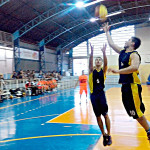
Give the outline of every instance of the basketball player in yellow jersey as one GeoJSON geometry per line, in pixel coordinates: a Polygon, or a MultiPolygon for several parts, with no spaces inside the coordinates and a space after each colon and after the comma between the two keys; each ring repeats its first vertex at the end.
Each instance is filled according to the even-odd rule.
{"type": "Polygon", "coordinates": [[[105,95],[104,88],[105,87],[104,82],[106,77],[107,65],[107,58],[105,53],[106,49],[106,45],[100,50],[102,50],[104,62],[101,57],[97,57],[95,61],[95,70],[93,67],[93,48],[91,45],[91,53],[89,63],[89,77],[90,95],[91,101],[96,118],[100,129],[103,135],[103,145],[105,146],[109,145],[108,146],[112,144],[112,142],[110,134],[110,120],[108,114],[108,107],[105,95]],[[107,131],[107,133],[105,133],[103,123],[101,116],[102,115],[103,115],[105,120],[107,131]],[[103,61],[104,63],[103,68],[102,65],[103,61]]]}
{"type": "Polygon", "coordinates": [[[141,44],[141,40],[139,38],[135,37],[131,37],[125,44],[124,48],[121,48],[115,44],[114,43],[109,32],[110,27],[107,22],[105,25],[104,23],[103,29],[106,34],[108,42],[111,48],[113,48],[119,55],[119,70],[109,68],[111,69],[108,70],[114,73],[119,74],[120,74],[120,76],[119,83],[122,84],[122,100],[125,108],[129,116],[130,116],[137,120],[145,130],[147,133],[148,140],[150,141],[150,127],[144,115],[145,109],[144,105],[142,102],[142,97],[141,95],[142,89],[140,81],[138,77],[139,72],[138,71],[141,60],[141,58],[137,51],[136,50],[140,45],[141,44]]]}

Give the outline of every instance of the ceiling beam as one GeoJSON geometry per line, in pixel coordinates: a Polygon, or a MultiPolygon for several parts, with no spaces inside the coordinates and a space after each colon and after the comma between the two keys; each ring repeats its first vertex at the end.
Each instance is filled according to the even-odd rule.
{"type": "MultiPolygon", "coordinates": [[[[70,23],[69,23],[65,26],[59,29],[58,29],[52,33],[51,33],[40,41],[39,43],[42,43],[42,41],[44,45],[45,45],[57,38],[67,32],[69,32],[75,35],[74,36],[78,37],[77,38],[79,37],[72,32],[71,31],[71,29],[73,29],[78,26],[80,26],[86,23],[88,23],[88,21],[80,21],[77,19],[76,19],[73,17],[68,13],[67,15],[73,19],[74,21],[70,23]]],[[[84,30],[88,30],[84,27],[83,25],[84,30]]],[[[56,2],[53,2],[53,4],[56,4],[56,2]]]]}
{"type": "MultiPolygon", "coordinates": [[[[126,17],[127,22],[126,20],[125,22],[122,18],[122,22],[120,19],[118,23],[118,19],[114,20],[111,24],[112,27],[119,26],[117,25],[125,26],[123,25],[128,23],[129,25],[130,23],[133,24],[136,20],[136,22],[141,20],[145,20],[146,21],[148,19],[149,13],[145,14],[138,15],[140,16],[139,17],[135,19],[132,19],[137,16],[135,15],[131,17],[132,16],[126,17]]],[[[99,34],[103,33],[103,31],[101,31],[98,29],[89,29],[89,32],[88,33],[84,33],[77,39],[73,39],[75,38],[70,39],[70,42],[66,43],[64,43],[58,47],[62,50],[68,49],[66,48],[72,44],[73,46],[74,44],[73,48],[75,45],[74,43],[80,40],[84,37],[88,36],[95,33],[95,32],[99,32],[99,34]]]]}
{"type": "MultiPolygon", "coordinates": [[[[86,21],[88,20],[82,22],[79,20],[74,21],[76,22],[72,22],[68,24],[65,26],[66,30],[62,29],[59,29],[55,31],[41,40],[41,41],[45,41],[45,45],[52,41],[53,40],[57,38],[63,34],[73,29],[79,27],[77,26],[83,25],[89,22],[90,21],[86,21]]],[[[119,9],[122,11],[126,11],[131,9],[135,9],[143,7],[149,7],[150,5],[146,5],[140,6],[131,7],[123,9],[121,6],[121,5],[119,5],[119,9]]],[[[125,19],[123,15],[122,17],[124,20],[125,22],[125,19]]],[[[125,4],[127,5],[123,5],[125,7],[129,4],[125,4]]],[[[135,2],[132,3],[135,4],[135,2]]],[[[110,9],[113,10],[113,8],[110,9]]]]}
{"type": "Polygon", "coordinates": [[[45,45],[52,41],[53,40],[57,38],[67,32],[70,31],[75,28],[80,26],[89,22],[90,21],[86,21],[82,22],[78,20],[74,22],[72,22],[70,23],[65,26],[66,29],[65,30],[63,29],[59,29],[49,35],[43,39],[45,41],[45,45]]]}
{"type": "Polygon", "coordinates": [[[57,6],[47,11],[42,14],[38,15],[38,16],[31,20],[20,28],[21,29],[17,30],[19,33],[19,37],[21,37],[28,32],[40,24],[46,21],[47,20],[52,18],[60,14],[64,14],[63,13],[68,11],[69,13],[70,9],[70,8],[63,9],[63,10],[59,8],[62,6],[58,5],[57,6]]]}
{"type": "Polygon", "coordinates": [[[0,7],[1,7],[10,1],[11,0],[0,0],[0,7]]]}

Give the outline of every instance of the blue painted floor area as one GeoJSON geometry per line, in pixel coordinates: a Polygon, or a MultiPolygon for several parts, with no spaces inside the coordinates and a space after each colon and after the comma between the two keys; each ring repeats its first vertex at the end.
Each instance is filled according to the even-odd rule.
{"type": "MultiPolygon", "coordinates": [[[[52,123],[45,123],[48,121],[75,107],[75,95],[79,95],[79,88],[75,89],[77,90],[71,89],[65,90],[52,94],[46,94],[38,96],[27,97],[16,99],[10,100],[6,100],[0,104],[0,150],[24,150],[28,149],[30,150],[34,149],[39,150],[43,149],[46,150],[57,150],[61,149],[62,150],[92,150],[92,149],[101,136],[99,128],[97,125],[70,124],[52,123]]],[[[109,89],[110,87],[106,85],[106,89],[109,89]]]]}
{"type": "MultiPolygon", "coordinates": [[[[90,136],[91,135],[84,136],[78,135],[79,133],[82,134],[93,134],[97,133],[98,129],[96,126],[82,125],[67,124],[68,127],[64,127],[67,125],[65,124],[47,124],[44,126],[37,125],[37,127],[33,129],[34,125],[30,126],[28,122],[24,122],[24,125],[16,133],[16,137],[14,138],[21,137],[26,137],[41,136],[41,138],[34,139],[30,139],[17,141],[13,141],[5,143],[1,143],[1,149],[8,149],[10,146],[10,149],[19,149],[21,148],[23,150],[28,148],[29,149],[35,149],[40,150],[42,149],[47,150],[45,149],[54,150],[60,150],[58,149],[65,150],[72,150],[79,149],[84,150],[88,149],[88,147],[94,146],[99,138],[100,138],[100,135],[90,136]],[[49,137],[49,135],[60,135],[60,138],[59,136],[55,137],[49,137]],[[62,134],[66,136],[61,136],[62,134]],[[26,129],[29,128],[31,128],[30,129],[26,129]],[[31,130],[32,127],[33,130],[31,130]],[[23,132],[20,131],[22,130],[23,132]]],[[[37,121],[33,122],[31,123],[33,124],[37,123],[41,123],[37,121]]],[[[18,123],[18,129],[20,125],[21,127],[22,125],[22,123],[18,123]]]]}

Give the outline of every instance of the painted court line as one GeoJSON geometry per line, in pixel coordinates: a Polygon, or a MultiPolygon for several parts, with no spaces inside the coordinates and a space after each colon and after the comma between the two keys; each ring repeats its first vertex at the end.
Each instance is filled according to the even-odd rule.
{"type": "MultiPolygon", "coordinates": [[[[62,92],[61,90],[60,92],[53,94],[48,95],[31,100],[27,101],[26,101],[19,103],[14,104],[9,106],[1,107],[0,106],[0,110],[3,109],[11,107],[22,104],[26,103],[40,99],[47,97],[53,96],[57,94],[62,92]]],[[[71,89],[66,89],[66,91],[69,90],[71,89]]]]}
{"type": "MultiPolygon", "coordinates": [[[[32,137],[20,138],[16,139],[6,140],[0,141],[0,143],[3,143],[15,141],[27,140],[32,139],[44,138],[55,137],[59,137],[74,136],[101,136],[101,134],[62,134],[60,135],[52,135],[40,136],[32,137]]],[[[146,138],[146,136],[141,136],[127,135],[115,134],[111,134],[114,136],[123,136],[136,138],[137,137],[142,138],[146,138]]]]}
{"type": "Polygon", "coordinates": [[[0,141],[0,143],[10,142],[15,141],[25,140],[32,139],[44,138],[53,137],[60,137],[73,136],[100,136],[100,134],[63,134],[61,135],[52,135],[40,136],[32,137],[20,138],[16,139],[6,140],[0,141]]]}
{"type": "Polygon", "coordinates": [[[20,121],[32,119],[37,119],[38,118],[51,116],[60,115],[58,114],[51,114],[53,115],[48,115],[35,117],[27,118],[16,120],[4,122],[0,122],[0,124],[4,124],[9,122],[20,121]]]}
{"type": "MultiPolygon", "coordinates": [[[[14,104],[9,106],[3,107],[0,108],[1,109],[3,109],[11,107],[22,104],[26,103],[37,100],[41,99],[41,98],[40,96],[39,98],[27,101],[26,101],[19,103],[14,104]]],[[[55,95],[56,94],[52,94],[52,95],[42,97],[43,98],[55,95]]]]}

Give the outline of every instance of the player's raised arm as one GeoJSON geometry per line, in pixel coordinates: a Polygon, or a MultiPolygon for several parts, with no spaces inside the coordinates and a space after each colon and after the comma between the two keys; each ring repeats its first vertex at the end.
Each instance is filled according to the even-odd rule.
{"type": "Polygon", "coordinates": [[[107,68],[107,63],[106,50],[107,45],[106,44],[102,46],[104,47],[101,49],[101,50],[103,54],[103,64],[104,62],[103,68],[104,74],[106,74],[107,68]]]}
{"type": "Polygon", "coordinates": [[[93,73],[93,52],[94,48],[90,43],[91,52],[89,62],[89,75],[92,71],[93,73]]]}
{"type": "Polygon", "coordinates": [[[113,41],[109,31],[110,27],[108,23],[108,22],[104,24],[103,25],[103,29],[106,34],[109,45],[115,52],[120,53],[120,52],[123,48],[120,47],[113,42],[115,41],[113,41]]]}

